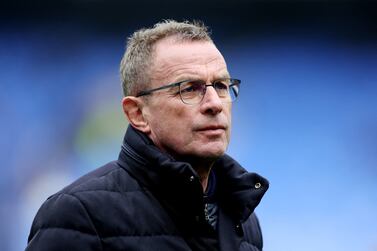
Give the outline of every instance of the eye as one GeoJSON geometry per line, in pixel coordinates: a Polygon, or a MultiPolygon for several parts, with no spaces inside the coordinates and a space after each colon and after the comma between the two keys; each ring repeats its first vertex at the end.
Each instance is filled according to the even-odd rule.
{"type": "Polygon", "coordinates": [[[191,93],[202,92],[203,90],[203,86],[204,86],[202,81],[188,81],[190,82],[186,82],[181,85],[181,89],[180,90],[182,94],[185,93],[191,93]]]}
{"type": "Polygon", "coordinates": [[[214,87],[218,90],[228,90],[230,85],[230,84],[229,80],[218,80],[220,81],[216,81],[214,84],[214,87]]]}

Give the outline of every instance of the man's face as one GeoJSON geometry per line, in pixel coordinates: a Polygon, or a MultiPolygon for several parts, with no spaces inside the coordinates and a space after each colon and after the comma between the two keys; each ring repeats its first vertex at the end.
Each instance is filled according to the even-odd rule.
{"type": "MultiPolygon", "coordinates": [[[[213,87],[208,87],[205,95],[201,103],[194,105],[184,104],[177,93],[177,87],[156,92],[149,96],[143,111],[143,115],[149,124],[150,130],[149,136],[160,149],[179,159],[191,158],[206,159],[212,159],[223,155],[230,141],[231,118],[231,103],[222,103],[213,87]]],[[[171,83],[186,80],[204,80],[209,84],[214,80],[229,76],[224,58],[213,43],[201,41],[177,42],[170,38],[159,41],[156,45],[151,70],[152,78],[150,88],[154,88],[171,83]]]]}

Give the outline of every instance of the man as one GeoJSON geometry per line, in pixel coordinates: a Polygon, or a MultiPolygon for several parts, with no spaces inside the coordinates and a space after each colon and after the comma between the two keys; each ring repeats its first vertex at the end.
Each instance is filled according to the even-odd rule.
{"type": "Polygon", "coordinates": [[[262,237],[258,221],[253,212],[268,188],[268,181],[256,174],[248,173],[234,160],[225,154],[230,138],[231,120],[231,103],[238,97],[240,81],[231,78],[224,59],[209,36],[205,26],[197,23],[169,21],[156,24],[153,28],[139,30],[129,38],[126,52],[121,63],[121,72],[124,92],[123,109],[130,125],[126,133],[118,160],[110,163],[84,176],[48,199],[42,206],[33,223],[26,250],[73,251],[98,250],[164,250],[262,250],[262,237]]]}

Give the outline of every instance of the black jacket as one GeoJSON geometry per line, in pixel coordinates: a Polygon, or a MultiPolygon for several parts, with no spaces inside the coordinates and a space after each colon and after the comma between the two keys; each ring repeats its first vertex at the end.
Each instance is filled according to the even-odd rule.
{"type": "Polygon", "coordinates": [[[82,177],[56,194],[48,198],[36,215],[30,233],[26,250],[51,251],[108,251],[187,250],[217,250],[228,251],[232,250],[253,251],[262,250],[262,237],[258,221],[253,212],[268,188],[268,181],[256,174],[246,172],[237,162],[225,155],[216,162],[213,168],[217,179],[216,194],[219,208],[217,232],[204,219],[204,208],[202,187],[197,174],[188,163],[179,162],[158,150],[146,136],[130,126],[127,131],[118,161],[112,162],[82,177]]]}

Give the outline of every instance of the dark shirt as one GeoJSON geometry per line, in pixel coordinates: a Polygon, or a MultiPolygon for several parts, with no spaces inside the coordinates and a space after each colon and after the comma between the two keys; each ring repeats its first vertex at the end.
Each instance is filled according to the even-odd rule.
{"type": "Polygon", "coordinates": [[[205,213],[205,219],[216,231],[217,227],[218,209],[216,197],[216,176],[214,170],[211,170],[208,180],[208,183],[207,190],[204,195],[204,201],[205,209],[204,207],[205,213]]]}

